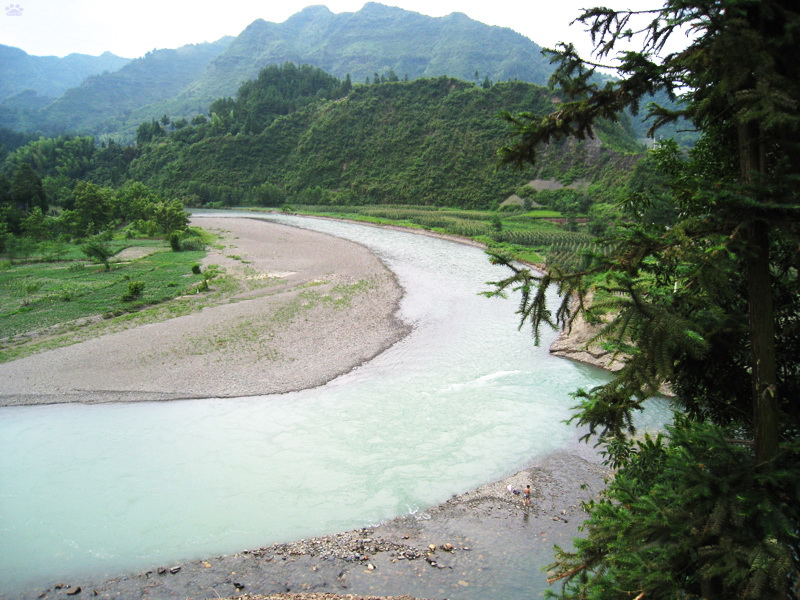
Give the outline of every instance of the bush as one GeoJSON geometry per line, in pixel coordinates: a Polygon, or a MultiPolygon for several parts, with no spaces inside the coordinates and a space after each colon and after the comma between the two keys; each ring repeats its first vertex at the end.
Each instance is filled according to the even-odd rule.
{"type": "Polygon", "coordinates": [[[201,273],[201,265],[199,264],[193,264],[191,268],[192,273],[196,275],[200,275],[201,273]]]}
{"type": "Polygon", "coordinates": [[[122,296],[122,301],[127,302],[132,301],[140,297],[142,293],[145,286],[145,283],[141,281],[130,281],[128,284],[128,292],[122,296]]]}
{"type": "Polygon", "coordinates": [[[180,251],[201,251],[205,249],[205,244],[200,238],[192,237],[180,239],[179,247],[180,251]]]}
{"type": "Polygon", "coordinates": [[[191,251],[201,251],[205,249],[205,244],[201,238],[191,234],[187,235],[185,232],[173,231],[169,237],[169,242],[172,250],[176,252],[191,251]]]}

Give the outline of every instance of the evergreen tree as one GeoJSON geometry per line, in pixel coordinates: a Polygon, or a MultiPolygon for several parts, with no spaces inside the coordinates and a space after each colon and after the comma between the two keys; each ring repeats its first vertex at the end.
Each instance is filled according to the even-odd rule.
{"type": "Polygon", "coordinates": [[[655,155],[668,182],[676,220],[668,225],[638,220],[653,198],[644,193],[630,199],[629,221],[606,237],[607,256],[596,256],[591,267],[580,272],[552,272],[539,276],[494,257],[514,269],[512,276],[498,283],[498,292],[515,287],[522,290],[521,314],[537,330],[545,323],[568,326],[579,312],[604,325],[597,337],[630,357],[611,383],[578,395],[582,402],[576,418],[604,443],[609,462],[620,468],[604,499],[591,507],[587,539],[578,543],[576,552],[560,552],[555,567],[564,598],[787,598],[791,581],[798,582],[800,515],[800,411],[795,400],[800,389],[800,285],[798,281],[798,231],[800,163],[800,44],[797,33],[800,23],[796,3],[789,0],[668,0],[661,9],[647,12],[644,27],[635,25],[640,13],[595,7],[578,18],[591,30],[598,62],[612,57],[620,41],[642,32],[642,50],[618,53],[620,80],[599,82],[594,76],[599,64],[583,61],[569,43],[552,54],[558,66],[552,81],[567,99],[546,119],[529,114],[505,115],[519,137],[502,151],[503,162],[522,166],[536,160],[541,144],[568,136],[591,138],[600,119],[616,120],[625,108],[637,114],[641,100],[659,90],[682,95],[685,105],[679,112],[652,106],[653,127],[685,117],[699,129],[702,138],[690,156],[684,158],[673,143],[665,145],[655,155]],[[669,445],[657,441],[632,442],[632,413],[665,382],[673,388],[681,415],[669,432],[669,445]],[[694,34],[687,48],[658,59],[670,37],[688,29],[694,34]],[[554,315],[544,302],[549,284],[557,283],[564,300],[554,315]]]}
{"type": "Polygon", "coordinates": [[[4,174],[0,173],[0,207],[6,206],[10,206],[12,203],[11,193],[10,188],[11,188],[11,184],[7,177],[4,174]]]}
{"type": "Polygon", "coordinates": [[[137,130],[136,142],[140,145],[148,143],[154,140],[165,136],[167,134],[159,122],[154,119],[152,119],[149,123],[145,122],[140,125],[137,130]]]}

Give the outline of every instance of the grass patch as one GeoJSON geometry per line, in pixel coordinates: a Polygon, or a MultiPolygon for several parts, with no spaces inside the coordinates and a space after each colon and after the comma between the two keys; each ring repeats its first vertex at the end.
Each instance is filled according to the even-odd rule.
{"type": "MultiPolygon", "coordinates": [[[[81,327],[80,323],[88,318],[97,316],[118,317],[127,313],[136,312],[192,292],[204,276],[192,273],[192,266],[204,256],[204,252],[173,252],[164,241],[148,240],[124,240],[117,248],[140,246],[153,251],[143,257],[122,263],[112,263],[112,269],[107,272],[103,266],[86,262],[73,245],[62,253],[62,257],[73,256],[73,260],[14,262],[0,270],[0,316],[4,341],[0,346],[0,361],[18,357],[23,350],[14,351],[15,343],[26,341],[33,333],[47,330],[57,338],[81,327]]],[[[64,344],[50,339],[41,350],[64,344]]],[[[24,354],[33,353],[25,349],[24,354]]]]}

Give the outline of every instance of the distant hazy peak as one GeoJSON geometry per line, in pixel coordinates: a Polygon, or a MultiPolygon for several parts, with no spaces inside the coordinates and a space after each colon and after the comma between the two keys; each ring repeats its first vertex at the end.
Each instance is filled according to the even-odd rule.
{"type": "Polygon", "coordinates": [[[300,11],[289,17],[287,21],[299,18],[320,17],[332,16],[334,14],[326,5],[311,5],[304,8],[300,11]]]}

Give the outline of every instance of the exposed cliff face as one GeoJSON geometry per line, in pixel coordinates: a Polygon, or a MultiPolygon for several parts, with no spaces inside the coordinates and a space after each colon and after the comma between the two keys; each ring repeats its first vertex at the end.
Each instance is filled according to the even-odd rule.
{"type": "Polygon", "coordinates": [[[601,326],[587,323],[582,316],[578,316],[570,329],[563,329],[559,336],[550,346],[550,353],[557,356],[571,359],[612,371],[618,370],[624,366],[625,360],[625,355],[614,354],[603,348],[599,344],[590,342],[598,333],[601,326]]]}
{"type": "MultiPolygon", "coordinates": [[[[610,352],[597,343],[592,343],[592,340],[599,332],[603,324],[595,325],[587,323],[580,314],[575,320],[571,328],[562,330],[559,336],[551,345],[549,349],[550,353],[556,356],[567,358],[605,369],[612,372],[617,371],[625,365],[627,355],[610,352]]],[[[661,395],[670,397],[675,396],[668,383],[662,383],[659,391],[661,395]]]]}

